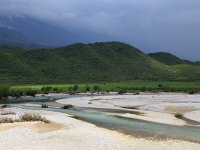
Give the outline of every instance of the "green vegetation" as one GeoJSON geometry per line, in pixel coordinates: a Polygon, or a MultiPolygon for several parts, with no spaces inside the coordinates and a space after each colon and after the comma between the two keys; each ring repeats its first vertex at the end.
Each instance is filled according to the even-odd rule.
{"type": "Polygon", "coordinates": [[[123,82],[103,83],[90,83],[84,84],[86,83],[80,84],[59,84],[39,85],[25,85],[11,86],[11,90],[15,91],[15,90],[19,91],[20,90],[32,90],[40,92],[40,90],[44,87],[49,87],[56,88],[61,92],[70,92],[74,86],[77,85],[78,87],[78,91],[81,92],[86,92],[91,91],[89,92],[95,91],[92,89],[95,89],[101,91],[114,91],[118,92],[122,90],[126,92],[135,91],[179,91],[181,92],[200,91],[200,82],[156,82],[136,81],[130,81],[128,82],[123,82]],[[93,87],[91,88],[87,88],[86,90],[86,87],[93,87]]]}
{"type": "Polygon", "coordinates": [[[175,114],[175,117],[179,119],[182,119],[183,118],[183,114],[175,114]]]}
{"type": "Polygon", "coordinates": [[[35,94],[40,93],[41,93],[41,92],[31,89],[32,88],[26,89],[22,89],[16,90],[18,89],[13,89],[7,86],[4,86],[0,87],[0,99],[5,99],[9,96],[14,97],[29,96],[35,96],[35,94]]]}
{"type": "Polygon", "coordinates": [[[172,65],[183,64],[194,64],[196,63],[186,60],[182,60],[184,59],[179,58],[176,56],[170,53],[166,52],[155,52],[157,53],[152,53],[148,54],[149,56],[158,61],[161,63],[168,65],[172,65]]]}
{"type": "Polygon", "coordinates": [[[44,104],[43,105],[42,103],[41,108],[48,108],[48,105],[44,104]]]}
{"type": "Polygon", "coordinates": [[[50,49],[26,50],[21,48],[6,46],[0,46],[0,98],[5,98],[9,96],[17,97],[29,95],[33,96],[38,93],[53,93],[64,92],[74,94],[82,92],[118,91],[119,93],[141,91],[181,91],[191,93],[195,93],[200,91],[200,64],[183,60],[177,57],[167,53],[160,53],[147,55],[130,45],[118,42],[104,42],[106,43],[82,44],[75,44],[60,48],[50,49]]]}
{"type": "Polygon", "coordinates": [[[176,80],[185,81],[193,81],[199,80],[200,73],[199,75],[200,66],[196,65],[195,70],[190,66],[195,72],[194,75],[187,72],[187,74],[183,74],[179,77],[179,67],[172,67],[157,61],[153,59],[139,50],[127,44],[116,42],[104,42],[106,43],[84,44],[75,44],[60,48],[50,49],[26,50],[14,47],[0,46],[0,83],[19,84],[47,84],[70,83],[109,82],[117,82],[133,80],[158,81],[172,81],[176,80]]]}
{"type": "MultiPolygon", "coordinates": [[[[114,91],[120,93],[118,94],[123,94],[127,92],[137,93],[140,91],[146,91],[157,92],[161,91],[166,92],[184,92],[190,94],[194,94],[200,92],[200,82],[156,82],[136,81],[131,81],[127,82],[120,82],[106,83],[102,83],[72,84],[60,84],[38,85],[20,85],[16,86],[6,87],[0,89],[0,93],[2,93],[0,99],[4,98],[4,99],[8,97],[9,96],[15,97],[26,96],[35,96],[35,94],[45,94],[51,92],[55,92],[54,89],[57,92],[61,92],[65,93],[74,94],[82,92],[109,92],[114,91]]],[[[41,106],[44,108],[46,107],[41,106]]]]}
{"type": "Polygon", "coordinates": [[[69,104],[64,106],[63,105],[63,109],[73,109],[75,107],[73,105],[69,104]]]}

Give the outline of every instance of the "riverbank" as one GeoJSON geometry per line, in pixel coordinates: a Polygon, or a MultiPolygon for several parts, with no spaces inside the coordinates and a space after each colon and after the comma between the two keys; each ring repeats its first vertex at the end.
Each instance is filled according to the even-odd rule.
{"type": "MultiPolygon", "coordinates": [[[[18,150],[33,150],[37,149],[44,150],[48,149],[51,150],[66,149],[81,150],[92,150],[96,149],[101,150],[127,150],[131,149],[144,150],[157,150],[161,149],[165,150],[172,149],[182,150],[183,149],[194,150],[198,150],[200,147],[200,145],[195,143],[175,140],[159,141],[155,139],[154,140],[150,140],[142,138],[136,138],[133,136],[129,136],[113,131],[97,127],[94,125],[81,121],[72,118],[65,114],[61,113],[46,111],[38,111],[28,110],[16,108],[7,108],[0,111],[9,112],[13,112],[17,115],[22,114],[27,112],[32,113],[38,113],[43,116],[51,122],[50,124],[46,124],[42,122],[27,122],[23,123],[3,124],[0,125],[0,146],[1,150],[11,150],[9,149],[18,150]]],[[[8,115],[11,117],[16,117],[18,116],[12,115],[8,115]]]]}
{"type": "Polygon", "coordinates": [[[115,115],[123,117],[139,119],[143,120],[148,121],[166,124],[172,125],[185,126],[191,126],[200,127],[200,115],[196,115],[200,113],[200,94],[196,94],[192,95],[180,93],[140,93],[140,95],[134,95],[132,94],[124,95],[92,96],[86,96],[70,98],[58,100],[57,102],[63,104],[70,104],[75,106],[96,109],[111,109],[115,110],[115,115]],[[121,110],[125,113],[117,113],[117,109],[120,112],[121,110]],[[181,115],[181,117],[176,117],[176,115],[181,115]]]}

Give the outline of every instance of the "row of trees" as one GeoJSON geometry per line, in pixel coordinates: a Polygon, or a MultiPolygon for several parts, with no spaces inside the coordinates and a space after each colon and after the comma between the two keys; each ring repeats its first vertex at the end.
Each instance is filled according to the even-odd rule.
{"type": "MultiPolygon", "coordinates": [[[[97,85],[90,86],[87,84],[86,83],[85,87],[79,87],[79,85],[69,86],[71,87],[66,88],[50,87],[52,86],[43,87],[39,90],[34,90],[30,89],[24,90],[13,90],[6,86],[0,86],[0,99],[5,98],[6,98],[9,96],[15,97],[28,96],[35,96],[35,94],[46,94],[56,92],[54,93],[59,93],[63,92],[65,93],[74,94],[82,92],[98,92],[105,91],[105,89],[101,89],[101,87],[97,85]]],[[[109,89],[112,91],[118,91],[119,94],[123,94],[129,92],[136,92],[143,91],[143,92],[147,91],[154,92],[158,91],[171,92],[186,92],[190,94],[193,94],[200,91],[196,89],[172,88],[166,87],[161,84],[157,85],[159,86],[153,88],[141,87],[115,87],[114,90],[109,89]]]]}
{"type": "Polygon", "coordinates": [[[71,86],[67,88],[68,89],[54,87],[54,88],[50,86],[44,87],[41,88],[41,93],[48,94],[46,93],[57,92],[55,93],[64,92],[68,92],[72,94],[74,93],[83,92],[100,92],[101,90],[100,86],[96,85],[92,86],[92,87],[88,85],[87,85],[83,88],[79,87],[79,85],[73,85],[75,86],[71,86]]]}
{"type": "Polygon", "coordinates": [[[35,96],[35,94],[47,94],[53,92],[59,93],[60,92],[68,92],[70,94],[74,94],[80,92],[100,92],[101,90],[100,86],[95,85],[93,86],[86,85],[85,88],[81,88],[77,85],[73,85],[75,86],[71,86],[67,89],[60,88],[48,86],[47,87],[43,87],[39,90],[28,89],[26,90],[13,90],[11,89],[7,86],[0,86],[0,99],[5,98],[7,98],[9,96],[13,97],[30,96],[35,96]]]}
{"type": "Polygon", "coordinates": [[[34,95],[38,92],[35,90],[30,90],[32,89],[28,90],[12,90],[8,87],[7,86],[3,86],[3,88],[1,85],[0,90],[0,99],[5,98],[7,98],[9,96],[14,97],[29,96],[36,96],[34,95]]]}

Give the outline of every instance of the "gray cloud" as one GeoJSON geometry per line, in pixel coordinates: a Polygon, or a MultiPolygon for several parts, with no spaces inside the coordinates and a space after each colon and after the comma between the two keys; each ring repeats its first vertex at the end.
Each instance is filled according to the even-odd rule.
{"type": "Polygon", "coordinates": [[[200,0],[55,0],[0,0],[0,13],[11,17],[14,16],[20,17],[27,16],[41,20],[69,30],[78,29],[90,30],[94,32],[104,33],[114,37],[122,41],[128,42],[148,52],[151,51],[168,51],[183,57],[196,60],[200,60],[200,29],[199,31],[200,23],[200,0]]]}

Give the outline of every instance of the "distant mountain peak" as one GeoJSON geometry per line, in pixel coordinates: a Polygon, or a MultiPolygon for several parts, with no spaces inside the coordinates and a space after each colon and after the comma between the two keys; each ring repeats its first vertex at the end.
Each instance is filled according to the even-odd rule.
{"type": "Polygon", "coordinates": [[[0,42],[1,44],[16,45],[28,45],[32,43],[29,38],[22,33],[18,31],[12,29],[8,27],[0,27],[0,42]]]}
{"type": "Polygon", "coordinates": [[[167,65],[171,65],[184,64],[192,64],[193,62],[186,60],[184,60],[168,52],[154,52],[156,53],[152,53],[148,54],[149,56],[158,61],[167,65]]]}

